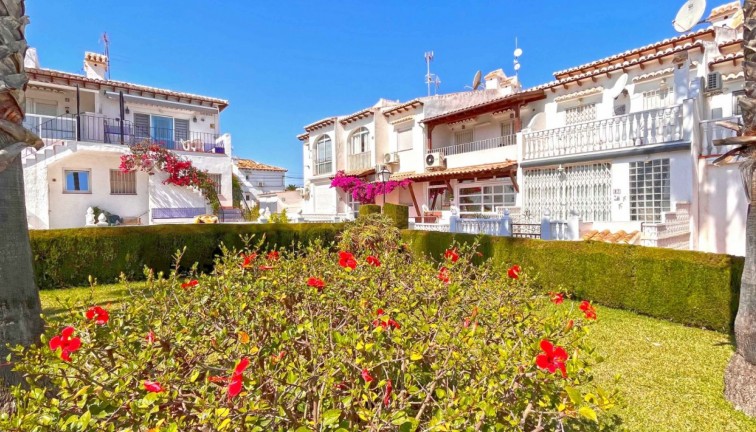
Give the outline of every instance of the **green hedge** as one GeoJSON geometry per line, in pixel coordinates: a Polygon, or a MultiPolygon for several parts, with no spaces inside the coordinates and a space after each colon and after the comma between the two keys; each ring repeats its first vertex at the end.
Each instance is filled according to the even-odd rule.
{"type": "Polygon", "coordinates": [[[131,279],[142,278],[144,265],[159,271],[170,270],[174,253],[185,246],[187,250],[183,262],[187,264],[197,262],[204,271],[211,269],[214,257],[219,254],[221,242],[230,247],[239,247],[243,244],[240,235],[255,235],[255,241],[265,235],[266,246],[289,246],[298,242],[306,243],[319,238],[325,243],[333,242],[341,228],[333,224],[223,224],[211,225],[198,224],[194,225],[166,225],[135,227],[107,227],[52,230],[30,230],[36,281],[40,289],[87,285],[90,274],[101,283],[116,281],[122,271],[131,279]]]}
{"type": "Polygon", "coordinates": [[[408,229],[409,212],[409,208],[408,206],[386,203],[383,208],[384,213],[387,217],[391,219],[396,227],[400,229],[408,229]]]}
{"type": "Polygon", "coordinates": [[[380,214],[381,212],[381,208],[379,205],[371,204],[364,204],[359,206],[359,216],[364,216],[372,214],[380,214]]]}
{"type": "MultiPolygon", "coordinates": [[[[504,267],[516,264],[538,279],[538,283],[547,290],[562,289],[573,294],[575,298],[591,300],[606,306],[624,309],[692,326],[705,327],[725,332],[731,331],[737,309],[741,274],[743,269],[743,257],[594,242],[564,242],[481,236],[480,251],[504,267]]],[[[413,231],[403,231],[404,241],[410,241],[413,252],[439,258],[454,239],[462,243],[472,243],[476,237],[471,235],[413,231]]]]}

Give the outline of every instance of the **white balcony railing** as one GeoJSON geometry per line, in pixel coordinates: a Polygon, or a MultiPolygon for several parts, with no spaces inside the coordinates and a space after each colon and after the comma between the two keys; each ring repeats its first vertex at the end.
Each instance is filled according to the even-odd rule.
{"type": "Polygon", "coordinates": [[[730,129],[716,125],[716,122],[721,121],[728,121],[736,123],[742,123],[741,116],[736,116],[734,117],[730,117],[712,120],[701,121],[701,135],[702,139],[701,146],[701,156],[707,157],[714,156],[719,156],[736,147],[737,146],[714,146],[714,140],[727,138],[735,136],[736,132],[730,129]]]}
{"type": "Polygon", "coordinates": [[[528,160],[599,151],[625,148],[683,140],[682,105],[650,110],[557,128],[523,134],[524,148],[524,159],[528,160]]]}
{"type": "Polygon", "coordinates": [[[369,152],[363,152],[361,153],[348,155],[348,170],[352,171],[355,170],[364,170],[372,168],[375,166],[372,156],[372,152],[368,151],[369,152]]]}
{"type": "Polygon", "coordinates": [[[441,152],[444,156],[448,156],[479,151],[508,146],[516,144],[516,135],[512,134],[513,135],[508,135],[465,143],[436,148],[429,151],[429,153],[434,152],[441,152]]]}

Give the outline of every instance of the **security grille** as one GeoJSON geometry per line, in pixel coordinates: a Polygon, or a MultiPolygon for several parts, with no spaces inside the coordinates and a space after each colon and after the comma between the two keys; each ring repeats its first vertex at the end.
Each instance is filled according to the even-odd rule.
{"type": "Polygon", "coordinates": [[[132,195],[136,194],[136,171],[128,172],[123,172],[117,169],[110,169],[110,193],[113,195],[132,195]]]}
{"type": "Polygon", "coordinates": [[[566,211],[577,211],[582,221],[590,222],[597,221],[609,221],[611,217],[611,163],[595,163],[591,164],[564,167],[563,180],[556,168],[531,169],[523,171],[524,179],[522,186],[524,209],[523,214],[527,214],[538,220],[543,217],[545,210],[550,211],[552,218],[559,218],[566,211]]]}
{"type": "Polygon", "coordinates": [[[568,108],[565,110],[566,116],[566,124],[569,125],[592,121],[596,119],[596,104],[589,104],[568,108]]]}
{"type": "Polygon", "coordinates": [[[213,174],[211,173],[207,176],[213,181],[216,192],[216,193],[220,195],[221,193],[221,183],[222,175],[220,174],[213,174]]]}

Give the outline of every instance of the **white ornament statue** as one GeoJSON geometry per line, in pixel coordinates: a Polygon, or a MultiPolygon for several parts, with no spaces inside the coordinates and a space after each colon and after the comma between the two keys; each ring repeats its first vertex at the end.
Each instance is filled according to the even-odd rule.
{"type": "Polygon", "coordinates": [[[97,226],[108,226],[107,218],[106,217],[104,213],[100,213],[100,214],[98,217],[98,221],[97,226]]]}
{"type": "Polygon", "coordinates": [[[92,207],[89,207],[87,210],[85,220],[85,225],[88,226],[95,226],[95,220],[94,211],[92,207]]]}

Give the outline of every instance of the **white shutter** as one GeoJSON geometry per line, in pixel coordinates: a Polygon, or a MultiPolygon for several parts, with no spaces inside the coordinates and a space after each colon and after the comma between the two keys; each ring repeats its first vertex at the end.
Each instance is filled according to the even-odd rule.
{"type": "Polygon", "coordinates": [[[329,185],[315,186],[315,214],[332,214],[336,213],[336,204],[334,190],[329,185]]]}
{"type": "Polygon", "coordinates": [[[408,150],[412,149],[413,145],[412,140],[412,129],[407,129],[405,130],[397,131],[397,150],[399,151],[408,150]]]}

